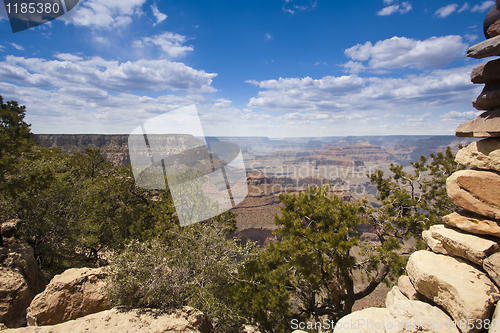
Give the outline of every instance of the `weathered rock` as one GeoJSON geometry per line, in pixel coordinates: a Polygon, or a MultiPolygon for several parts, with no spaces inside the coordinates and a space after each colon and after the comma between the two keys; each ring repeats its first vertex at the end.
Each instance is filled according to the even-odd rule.
{"type": "MultiPolygon", "coordinates": [[[[419,292],[440,306],[450,314],[452,318],[458,321],[462,319],[484,320],[489,319],[493,311],[494,304],[500,299],[500,293],[498,289],[488,277],[484,273],[461,260],[453,257],[438,254],[428,251],[417,251],[410,256],[407,267],[408,275],[418,292],[419,292]]],[[[478,332],[479,330],[475,328],[471,329],[467,328],[461,332],[478,332]]]]}
{"type": "Polygon", "coordinates": [[[368,308],[358,311],[354,312],[342,318],[335,324],[335,328],[334,333],[341,333],[345,332],[352,333],[385,333],[384,324],[384,319],[387,314],[387,309],[383,308],[368,308]]]}
{"type": "Polygon", "coordinates": [[[491,83],[500,81],[500,59],[496,59],[498,60],[493,60],[486,63],[480,65],[474,68],[471,73],[471,82],[478,84],[487,83],[491,83]]]}
{"type": "Polygon", "coordinates": [[[446,250],[441,242],[433,237],[431,232],[427,230],[422,232],[422,237],[432,251],[436,253],[444,254],[448,254],[447,250],[446,250]]]}
{"type": "Polygon", "coordinates": [[[154,309],[137,309],[115,308],[90,315],[53,326],[19,328],[6,331],[6,333],[85,333],[89,332],[96,333],[122,333],[126,332],[133,333],[161,333],[165,332],[178,333],[212,333],[213,331],[211,324],[203,313],[190,307],[184,307],[183,310],[178,310],[170,314],[166,314],[154,309]]]}
{"type": "Polygon", "coordinates": [[[500,20],[497,20],[487,28],[487,34],[488,38],[496,37],[496,36],[500,35],[500,20]]]}
{"type": "Polygon", "coordinates": [[[455,162],[465,165],[475,167],[480,169],[500,171],[500,140],[495,138],[490,138],[475,142],[474,142],[463,148],[458,151],[455,158],[455,162]]]}
{"type": "Polygon", "coordinates": [[[487,273],[491,279],[491,280],[495,282],[497,286],[500,286],[500,253],[495,253],[484,260],[483,264],[483,268],[487,273]]]}
{"type": "Polygon", "coordinates": [[[500,107],[500,85],[497,83],[490,83],[486,84],[480,95],[476,98],[472,100],[472,106],[478,110],[492,110],[496,108],[500,107]]]}
{"type": "Polygon", "coordinates": [[[17,236],[20,220],[16,219],[14,219],[5,222],[1,224],[1,234],[4,239],[12,238],[17,236]]]}
{"type": "Polygon", "coordinates": [[[495,310],[490,323],[491,327],[489,328],[488,333],[500,333],[500,306],[497,302],[497,307],[496,305],[495,310]]]}
{"type": "Polygon", "coordinates": [[[408,300],[408,298],[400,291],[398,286],[394,286],[387,294],[385,304],[387,309],[393,306],[395,302],[399,301],[400,300],[408,300]]]}
{"type": "Polygon", "coordinates": [[[34,298],[27,310],[27,318],[29,326],[55,325],[67,321],[105,310],[111,308],[106,304],[105,293],[105,287],[107,274],[103,268],[91,269],[93,268],[75,268],[67,270],[61,274],[54,277],[47,286],[45,290],[34,298]]]}
{"type": "Polygon", "coordinates": [[[484,238],[475,235],[467,234],[443,225],[433,225],[429,230],[432,235],[432,237],[440,242],[449,255],[460,257],[468,260],[479,265],[483,265],[483,260],[492,254],[499,251],[500,248],[497,242],[484,238]]]}
{"type": "Polygon", "coordinates": [[[496,36],[500,34],[500,31],[498,30],[498,26],[497,22],[500,23],[500,13],[494,5],[487,13],[484,20],[483,27],[484,34],[486,38],[491,38],[496,36]]]}
{"type": "Polygon", "coordinates": [[[500,219],[500,174],[490,171],[463,170],[453,173],[446,181],[448,196],[452,202],[461,208],[481,215],[489,218],[500,219]]]}
{"type": "Polygon", "coordinates": [[[463,211],[459,213],[455,212],[450,214],[443,217],[443,222],[449,225],[460,229],[467,232],[480,235],[489,235],[494,236],[500,238],[500,227],[499,222],[493,221],[481,216],[471,212],[463,211]]]}
{"type": "Polygon", "coordinates": [[[478,59],[493,56],[500,56],[500,35],[495,37],[491,38],[470,47],[467,52],[467,56],[478,59]]]}
{"type": "Polygon", "coordinates": [[[420,301],[413,301],[406,299],[399,299],[394,301],[392,305],[387,307],[387,313],[385,319],[386,333],[414,332],[451,333],[459,333],[460,331],[453,325],[453,321],[447,314],[437,307],[431,305],[420,301]]]}
{"type": "Polygon", "coordinates": [[[427,301],[427,298],[418,292],[413,285],[411,281],[407,275],[403,275],[399,277],[398,282],[398,286],[401,293],[405,295],[409,300],[414,300],[427,301]]]}
{"type": "Polygon", "coordinates": [[[464,123],[459,126],[456,131],[456,137],[500,137],[500,109],[496,110],[491,110],[483,113],[474,119],[470,121],[464,123]]]}
{"type": "Polygon", "coordinates": [[[26,324],[26,309],[35,295],[43,290],[45,286],[45,279],[35,260],[32,248],[25,244],[20,244],[15,246],[0,248],[0,323],[4,323],[6,327],[13,328],[22,326],[26,324]]]}

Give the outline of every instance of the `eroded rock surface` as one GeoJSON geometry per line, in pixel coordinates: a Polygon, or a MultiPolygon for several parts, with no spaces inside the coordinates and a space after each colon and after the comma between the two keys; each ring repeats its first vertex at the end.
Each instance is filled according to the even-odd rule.
{"type": "Polygon", "coordinates": [[[500,171],[500,139],[492,138],[472,143],[466,147],[459,150],[456,155],[455,160],[457,162],[464,165],[486,170],[493,170],[500,171]]]}
{"type": "Polygon", "coordinates": [[[489,235],[494,236],[500,238],[500,227],[499,222],[491,220],[471,212],[463,211],[459,213],[455,212],[450,214],[443,217],[443,222],[451,226],[458,228],[462,230],[473,234],[484,235],[489,235]]]}

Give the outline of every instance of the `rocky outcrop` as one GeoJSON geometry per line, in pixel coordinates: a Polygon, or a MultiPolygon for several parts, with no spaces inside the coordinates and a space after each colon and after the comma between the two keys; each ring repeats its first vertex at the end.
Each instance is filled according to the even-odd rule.
{"type": "Polygon", "coordinates": [[[500,219],[500,174],[490,171],[463,170],[456,172],[448,178],[446,183],[447,187],[448,195],[452,202],[461,208],[492,219],[500,219]]]}
{"type": "MultiPolygon", "coordinates": [[[[477,109],[487,110],[475,119],[460,125],[455,134],[460,137],[482,137],[487,139],[470,144],[456,153],[456,162],[477,169],[458,171],[449,177],[446,184],[448,196],[453,203],[463,210],[449,214],[442,219],[445,225],[435,225],[421,234],[428,247],[428,251],[417,251],[410,256],[406,269],[406,275],[399,278],[398,285],[387,294],[386,309],[373,308],[353,313],[341,319],[340,322],[347,322],[352,319],[362,318],[374,321],[383,316],[386,324],[382,332],[483,332],[500,333],[500,245],[500,137],[500,122],[500,60],[494,60],[474,68],[471,77],[472,83],[486,83],[486,87],[478,98],[472,102],[477,109]],[[409,322],[411,327],[394,327],[409,322]]],[[[484,26],[487,37],[496,36],[471,47],[468,52],[468,56],[479,58],[496,55],[500,57],[500,12],[484,26]]]]}
{"type": "Polygon", "coordinates": [[[466,147],[458,151],[455,158],[456,162],[464,165],[486,170],[491,170],[500,171],[500,140],[495,138],[491,138],[472,143],[466,147]]]}
{"type": "Polygon", "coordinates": [[[32,301],[27,311],[27,320],[29,326],[55,325],[64,322],[102,311],[111,308],[106,304],[105,293],[105,289],[107,273],[101,268],[74,268],[67,270],[61,274],[54,277],[47,286],[44,292],[37,295],[32,301]]]}
{"type": "Polygon", "coordinates": [[[0,323],[3,323],[6,327],[13,328],[26,325],[26,309],[35,295],[43,290],[45,286],[45,279],[34,257],[33,249],[29,246],[25,244],[19,244],[17,245],[0,248],[0,323]]]}
{"type": "Polygon", "coordinates": [[[0,332],[11,333],[85,333],[89,332],[96,333],[121,333],[125,332],[144,333],[212,333],[213,331],[211,324],[203,313],[190,307],[185,307],[181,310],[177,310],[169,314],[153,309],[137,309],[115,308],[90,315],[53,326],[19,328],[0,332]]]}
{"type": "MultiPolygon", "coordinates": [[[[471,265],[464,262],[453,257],[434,253],[429,251],[420,251],[413,253],[408,262],[407,271],[409,276],[417,291],[445,309],[453,319],[459,321],[464,318],[473,318],[482,320],[489,319],[492,315],[495,304],[500,298],[500,292],[487,275],[471,265]]],[[[480,330],[470,329],[461,332],[475,332],[480,330]]]]}
{"type": "Polygon", "coordinates": [[[387,314],[387,309],[383,308],[369,308],[354,312],[342,318],[335,324],[335,328],[334,333],[340,333],[344,332],[355,333],[384,333],[385,331],[383,320],[387,314]]]}

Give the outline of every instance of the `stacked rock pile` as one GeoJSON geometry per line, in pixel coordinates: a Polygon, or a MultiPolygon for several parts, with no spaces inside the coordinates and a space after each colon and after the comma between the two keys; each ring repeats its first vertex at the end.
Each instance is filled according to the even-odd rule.
{"type": "MultiPolygon", "coordinates": [[[[423,238],[429,246],[428,251],[417,251],[410,256],[407,266],[407,276],[400,277],[398,284],[387,295],[385,308],[371,308],[352,313],[339,321],[334,332],[460,332],[464,333],[485,332],[500,332],[500,220],[500,59],[488,62],[473,69],[471,79],[473,83],[486,85],[481,93],[473,102],[474,108],[486,111],[474,119],[459,126],[455,135],[462,137],[485,138],[460,150],[456,156],[456,161],[472,169],[455,172],[447,181],[448,197],[462,210],[443,217],[444,224],[432,226],[429,231],[423,231],[423,238]]],[[[474,58],[500,56],[500,12],[494,6],[487,15],[485,22],[485,33],[487,40],[471,47],[467,55],[474,58]],[[495,14],[498,20],[490,20],[495,14]]]]}

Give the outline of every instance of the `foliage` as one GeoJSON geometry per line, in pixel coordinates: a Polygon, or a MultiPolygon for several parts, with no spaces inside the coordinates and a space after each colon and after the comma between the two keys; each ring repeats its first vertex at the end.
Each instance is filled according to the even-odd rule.
{"type": "Polygon", "coordinates": [[[359,202],[345,202],[337,196],[328,196],[328,187],[308,189],[299,195],[285,194],[280,195],[282,216],[275,216],[276,231],[279,241],[271,244],[260,254],[258,260],[247,263],[241,270],[241,279],[251,282],[241,283],[238,297],[245,314],[265,332],[289,332],[292,319],[319,322],[327,317],[331,323],[350,313],[355,302],[369,295],[382,282],[389,283],[404,272],[407,254],[401,252],[401,243],[413,237],[418,240],[422,237],[420,233],[455,208],[446,195],[445,179],[455,171],[463,168],[454,161],[450,147],[444,153],[430,155],[430,162],[423,155],[418,162],[412,163],[414,174],[407,173],[401,165],[391,165],[392,176],[386,177],[380,169],[370,176],[370,180],[376,183],[382,205],[377,208],[370,206],[366,200],[359,202]],[[362,224],[371,226],[378,238],[378,243],[361,239],[358,229],[362,224]],[[253,302],[247,305],[243,300],[252,296],[253,302]],[[361,290],[358,284],[364,281],[364,286],[361,290]]]}
{"type": "MultiPolygon", "coordinates": [[[[188,305],[199,309],[208,315],[218,332],[240,332],[244,319],[238,314],[238,310],[232,306],[230,290],[237,282],[238,269],[252,258],[251,245],[242,246],[236,239],[226,239],[228,228],[220,228],[225,222],[223,216],[216,221],[212,220],[172,230],[176,237],[158,238],[144,242],[132,241],[123,252],[114,259],[110,270],[109,299],[116,305],[125,305],[137,307],[150,307],[168,310],[188,305]]],[[[228,214],[229,221],[235,214],[228,214]]]]}

